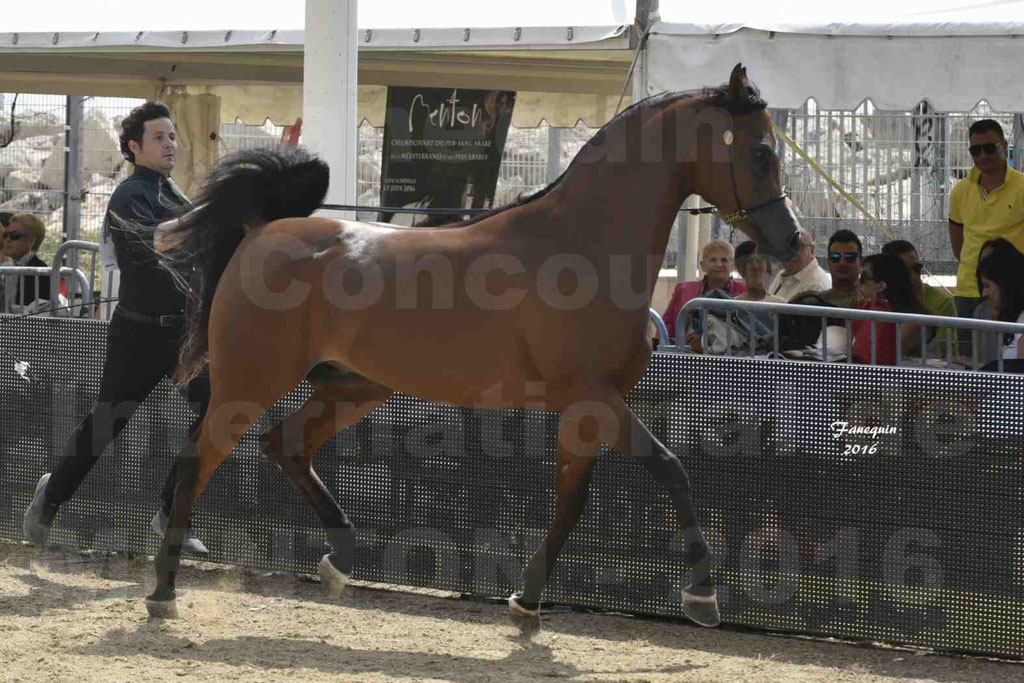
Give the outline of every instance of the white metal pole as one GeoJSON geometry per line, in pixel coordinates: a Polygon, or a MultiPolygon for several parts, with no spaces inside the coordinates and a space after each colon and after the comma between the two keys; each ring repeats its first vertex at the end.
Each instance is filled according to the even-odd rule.
{"type": "MultiPolygon", "coordinates": [[[[325,201],[330,204],[356,204],[357,195],[357,162],[358,148],[357,109],[358,23],[357,0],[305,0],[305,29],[303,85],[303,115],[302,140],[304,145],[321,156],[330,166],[331,178],[329,190],[325,201]]],[[[355,212],[325,212],[325,214],[341,218],[355,218],[355,212]]]]}
{"type": "MultiPolygon", "coordinates": [[[[677,276],[679,282],[695,279],[699,260],[700,216],[687,212],[685,216],[686,236],[685,263],[682,271],[677,276]]],[[[684,203],[684,209],[696,209],[700,207],[701,201],[699,195],[691,195],[684,203]]]]}
{"type": "MultiPolygon", "coordinates": [[[[711,232],[712,222],[712,215],[708,213],[704,213],[699,216],[699,231],[698,254],[712,238],[711,232]]],[[[699,197],[698,204],[700,208],[710,207],[710,205],[699,197]]]]}
{"type": "Polygon", "coordinates": [[[561,150],[562,130],[549,124],[548,131],[548,153],[545,182],[549,184],[558,179],[562,172],[561,163],[561,150]]]}

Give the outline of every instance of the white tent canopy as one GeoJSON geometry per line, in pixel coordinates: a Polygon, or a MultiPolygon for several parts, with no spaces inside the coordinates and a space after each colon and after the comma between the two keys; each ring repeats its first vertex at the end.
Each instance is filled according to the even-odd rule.
{"type": "MultiPolygon", "coordinates": [[[[36,0],[5,7],[0,43],[14,32],[31,39],[37,34],[51,41],[55,32],[63,34],[56,44],[68,47],[83,47],[102,39],[111,42],[122,34],[130,35],[134,44],[164,46],[155,37],[161,34],[177,34],[175,42],[179,42],[183,31],[191,32],[190,40],[204,33],[219,33],[218,39],[225,43],[223,33],[230,30],[251,39],[251,34],[275,32],[279,41],[302,40],[305,0],[177,0],[171,5],[139,3],[133,0],[94,0],[73,4],[65,0],[36,0]]],[[[537,29],[563,27],[553,45],[565,41],[565,27],[576,27],[575,41],[590,42],[607,37],[634,20],[635,0],[519,0],[511,4],[458,0],[431,3],[418,0],[373,0],[358,3],[359,28],[377,31],[401,31],[411,44],[411,30],[457,29],[451,47],[460,47],[464,41],[463,28],[489,30],[510,28],[537,29]]],[[[521,34],[520,41],[536,44],[538,39],[527,40],[528,33],[521,34]]],[[[514,43],[510,30],[501,43],[514,43]]],[[[440,33],[432,39],[440,45],[440,33]]]]}
{"type": "MultiPolygon", "coordinates": [[[[1024,0],[862,0],[849,6],[806,0],[786,0],[757,4],[745,2],[694,3],[687,0],[661,0],[659,33],[678,35],[717,35],[752,29],[784,33],[847,36],[1004,36],[1024,34],[1024,0]]],[[[65,0],[38,0],[5,6],[0,45],[4,49],[15,32],[25,41],[45,37],[48,47],[87,47],[125,33],[133,38],[126,46],[146,45],[156,33],[176,34],[180,45],[182,31],[190,31],[189,41],[204,32],[220,33],[221,42],[233,43],[235,35],[224,41],[224,31],[246,34],[276,32],[281,40],[302,38],[305,0],[176,0],[172,7],[139,3],[134,0],[91,0],[86,3],[70,3],[65,0]],[[71,44],[79,33],[88,38],[79,45],[71,44]]],[[[519,0],[514,3],[482,3],[476,0],[447,0],[442,3],[426,3],[419,0],[377,0],[359,3],[359,28],[380,32],[443,29],[459,29],[451,48],[477,39],[464,40],[463,28],[480,29],[575,27],[578,41],[587,42],[619,32],[622,26],[632,23],[636,0],[519,0]]],[[[506,37],[502,44],[535,44],[523,34],[518,42],[506,37]]]]}
{"type": "Polygon", "coordinates": [[[686,90],[725,82],[734,64],[741,61],[772,107],[797,108],[811,96],[824,108],[853,109],[867,98],[882,110],[909,110],[925,99],[940,111],[969,111],[982,99],[1000,112],[1024,112],[1024,91],[1021,65],[1024,61],[1024,0],[865,0],[845,6],[813,0],[783,0],[771,3],[696,3],[680,0],[661,0],[659,21],[652,28],[647,66],[647,91],[653,93],[668,90],[686,90]]]}
{"type": "MultiPolygon", "coordinates": [[[[301,111],[305,0],[177,0],[170,5],[138,3],[133,0],[92,0],[82,3],[53,0],[38,0],[6,6],[0,29],[0,91],[45,92],[92,95],[154,97],[169,90],[217,94],[222,100],[221,119],[231,121],[292,123],[301,111]]],[[[418,0],[365,0],[359,3],[359,46],[360,118],[382,125],[385,85],[398,85],[512,89],[520,92],[513,123],[532,127],[542,120],[569,127],[581,119],[591,125],[602,125],[614,111],[632,58],[627,30],[635,15],[635,0],[522,0],[510,4],[459,0],[431,4],[418,0]]]]}

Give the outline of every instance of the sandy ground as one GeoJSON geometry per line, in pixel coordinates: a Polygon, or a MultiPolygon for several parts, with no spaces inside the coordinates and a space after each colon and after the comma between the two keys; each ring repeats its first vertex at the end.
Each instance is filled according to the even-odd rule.
{"type": "Polygon", "coordinates": [[[1024,664],[766,634],[727,628],[708,630],[678,622],[613,615],[558,611],[545,616],[542,631],[527,640],[512,626],[502,605],[460,599],[450,594],[358,583],[349,587],[339,601],[326,601],[312,578],[281,574],[266,574],[202,563],[187,563],[179,579],[179,621],[148,621],[143,600],[153,582],[150,558],[37,549],[0,539],[0,681],[223,681],[491,681],[496,682],[562,680],[597,682],[719,681],[732,683],[772,681],[920,681],[985,683],[1024,680],[1024,664]]]}

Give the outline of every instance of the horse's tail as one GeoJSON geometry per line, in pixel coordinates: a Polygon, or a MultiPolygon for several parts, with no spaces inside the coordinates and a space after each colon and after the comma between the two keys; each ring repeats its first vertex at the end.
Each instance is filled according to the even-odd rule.
{"type": "Polygon", "coordinates": [[[246,150],[223,158],[212,169],[200,196],[195,201],[197,208],[180,218],[176,227],[169,229],[164,242],[178,245],[163,253],[162,263],[174,276],[178,284],[187,294],[187,328],[173,380],[180,384],[187,383],[202,371],[208,357],[208,326],[213,298],[221,275],[247,231],[277,219],[309,216],[321,205],[329,185],[329,169],[327,164],[305,149],[296,146],[246,150]]]}

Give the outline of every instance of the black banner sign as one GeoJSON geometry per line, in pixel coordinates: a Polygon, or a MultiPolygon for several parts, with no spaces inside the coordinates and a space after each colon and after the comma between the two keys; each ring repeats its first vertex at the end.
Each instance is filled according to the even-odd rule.
{"type": "MultiPolygon", "coordinates": [[[[517,93],[511,91],[404,87],[390,86],[388,92],[381,179],[381,205],[389,207],[422,208],[490,208],[493,204],[500,164],[517,93]]],[[[426,216],[414,214],[381,213],[380,220],[410,226],[438,225],[459,220],[459,216],[426,216]]]]}

